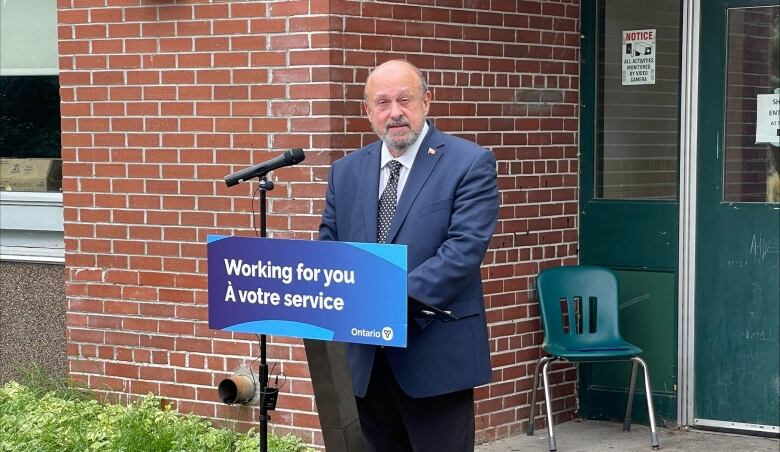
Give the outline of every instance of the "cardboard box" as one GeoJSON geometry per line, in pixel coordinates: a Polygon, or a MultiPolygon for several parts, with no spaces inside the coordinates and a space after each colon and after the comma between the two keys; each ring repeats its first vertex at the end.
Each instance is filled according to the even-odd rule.
{"type": "Polygon", "coordinates": [[[62,185],[62,159],[34,158],[21,159],[17,158],[0,158],[0,190],[5,191],[40,192],[60,192],[62,185]]]}

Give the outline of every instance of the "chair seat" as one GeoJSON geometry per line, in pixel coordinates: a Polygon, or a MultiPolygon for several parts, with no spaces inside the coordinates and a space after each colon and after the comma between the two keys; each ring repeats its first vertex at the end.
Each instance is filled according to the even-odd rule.
{"type": "Polygon", "coordinates": [[[630,343],[624,341],[622,342],[611,342],[603,344],[592,344],[564,347],[557,344],[548,344],[543,347],[544,351],[553,356],[559,357],[571,362],[583,362],[604,361],[629,359],[642,353],[642,349],[630,343]]]}

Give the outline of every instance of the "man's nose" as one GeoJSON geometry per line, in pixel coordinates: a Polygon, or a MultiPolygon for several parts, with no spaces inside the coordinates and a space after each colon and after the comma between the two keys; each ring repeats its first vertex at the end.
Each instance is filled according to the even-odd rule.
{"type": "Polygon", "coordinates": [[[390,113],[390,117],[393,118],[398,118],[404,115],[401,108],[400,107],[399,103],[395,102],[391,102],[390,113]]]}

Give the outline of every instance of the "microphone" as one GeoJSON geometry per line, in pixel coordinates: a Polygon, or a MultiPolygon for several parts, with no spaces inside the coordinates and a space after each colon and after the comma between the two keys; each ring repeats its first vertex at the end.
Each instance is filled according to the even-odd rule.
{"type": "Polygon", "coordinates": [[[260,164],[235,172],[224,177],[225,182],[228,188],[256,177],[261,177],[269,172],[279,168],[295,165],[303,161],[305,157],[303,150],[299,148],[295,148],[284,152],[283,154],[260,164]]]}

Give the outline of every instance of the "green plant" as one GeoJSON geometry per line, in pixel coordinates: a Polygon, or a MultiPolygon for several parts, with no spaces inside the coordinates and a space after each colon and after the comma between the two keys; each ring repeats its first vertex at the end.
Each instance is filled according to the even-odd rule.
{"type": "Polygon", "coordinates": [[[81,385],[74,380],[53,375],[34,363],[27,363],[14,366],[14,371],[18,376],[17,381],[29,391],[36,395],[42,395],[46,393],[50,393],[59,398],[67,400],[84,400],[95,399],[95,393],[81,385]]]}
{"type": "MultiPolygon", "coordinates": [[[[11,381],[0,388],[0,452],[37,451],[44,452],[49,451],[162,452],[166,451],[243,452],[257,451],[259,438],[256,432],[240,433],[233,430],[213,428],[204,420],[193,415],[178,414],[170,405],[162,405],[159,397],[150,395],[132,402],[126,407],[114,404],[104,404],[80,390],[68,386],[32,387],[11,381]]],[[[298,438],[290,436],[280,438],[270,434],[269,439],[269,452],[303,452],[308,450],[298,438]]]]}

